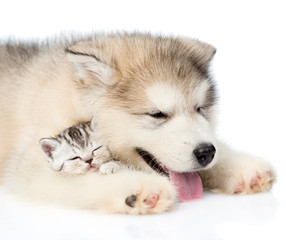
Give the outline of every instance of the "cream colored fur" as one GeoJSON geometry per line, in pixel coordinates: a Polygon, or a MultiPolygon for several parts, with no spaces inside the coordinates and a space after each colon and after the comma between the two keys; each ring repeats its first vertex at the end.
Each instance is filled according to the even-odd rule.
{"type": "MultiPolygon", "coordinates": [[[[150,168],[134,150],[137,144],[147,148],[151,148],[165,165],[178,171],[193,171],[197,165],[191,155],[194,148],[200,141],[212,141],[218,151],[213,167],[201,173],[206,187],[228,193],[247,193],[264,191],[269,189],[274,178],[274,174],[269,164],[252,157],[241,155],[215,141],[213,108],[209,109],[210,117],[206,120],[195,112],[193,103],[203,101],[204,83],[200,83],[200,74],[196,71],[189,72],[187,63],[179,55],[172,58],[168,55],[189,52],[190,57],[204,70],[214,54],[214,47],[192,39],[158,38],[147,35],[135,35],[104,35],[73,43],[68,43],[68,53],[64,53],[64,45],[55,43],[50,46],[42,46],[37,52],[21,56],[19,48],[15,47],[8,51],[6,46],[0,46],[0,128],[1,144],[0,153],[1,181],[14,193],[34,201],[67,205],[79,208],[91,208],[113,213],[130,213],[134,214],[159,213],[172,208],[176,199],[175,190],[167,178],[154,173],[150,168]],[[50,169],[39,146],[39,140],[43,137],[56,135],[68,127],[84,121],[89,121],[93,115],[97,117],[102,133],[115,156],[123,162],[132,166],[134,170],[124,170],[114,174],[104,176],[97,173],[92,173],[76,176],[63,176],[50,169]],[[154,123],[143,112],[155,107],[159,100],[154,92],[171,90],[175,97],[167,103],[163,100],[163,106],[174,115],[174,121],[170,121],[169,128],[157,130],[158,122],[154,123]],[[147,195],[154,194],[161,194],[157,205],[151,209],[143,203],[147,195]],[[125,204],[126,196],[137,195],[136,205],[133,209],[125,204]],[[181,73],[178,77],[173,74],[180,69],[181,73]],[[80,54],[79,58],[72,53],[80,54]],[[162,145],[171,147],[166,149],[162,145]],[[97,56],[95,58],[86,55],[97,56]]],[[[28,53],[30,48],[25,46],[28,53]]]]}

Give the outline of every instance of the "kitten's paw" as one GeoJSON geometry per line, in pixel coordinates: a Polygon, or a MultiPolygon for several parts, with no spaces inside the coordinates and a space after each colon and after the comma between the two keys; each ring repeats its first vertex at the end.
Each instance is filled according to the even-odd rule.
{"type": "Polygon", "coordinates": [[[99,170],[101,174],[106,174],[104,175],[114,173],[119,171],[121,167],[120,163],[115,161],[109,161],[111,162],[104,163],[100,166],[99,170]]]}
{"type": "Polygon", "coordinates": [[[148,214],[161,213],[171,209],[175,202],[176,197],[175,192],[171,189],[166,188],[166,189],[163,188],[159,189],[153,188],[155,189],[151,189],[147,188],[130,195],[125,199],[125,203],[127,207],[127,212],[131,214],[148,214]]]}

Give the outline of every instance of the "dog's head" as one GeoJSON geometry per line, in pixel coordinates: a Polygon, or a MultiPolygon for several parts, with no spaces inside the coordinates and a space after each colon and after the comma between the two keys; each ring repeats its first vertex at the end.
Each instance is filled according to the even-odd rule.
{"type": "Polygon", "coordinates": [[[98,125],[109,144],[111,151],[120,158],[142,168],[147,164],[156,171],[165,172],[171,171],[180,172],[192,172],[211,167],[215,161],[216,144],[213,131],[214,126],[215,88],[208,71],[209,64],[216,50],[210,45],[191,39],[154,37],[147,35],[116,35],[112,36],[100,36],[90,40],[79,42],[67,48],[67,57],[73,64],[77,73],[76,84],[83,93],[85,105],[88,111],[97,116],[98,125]]]}

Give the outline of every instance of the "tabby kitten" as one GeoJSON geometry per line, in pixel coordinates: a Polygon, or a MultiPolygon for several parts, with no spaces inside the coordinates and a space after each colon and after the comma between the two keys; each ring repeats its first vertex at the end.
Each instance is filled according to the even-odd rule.
{"type": "Polygon", "coordinates": [[[78,174],[85,173],[89,171],[94,171],[98,169],[103,174],[109,174],[117,171],[125,165],[112,159],[111,153],[108,147],[104,145],[96,128],[96,122],[94,117],[90,122],[76,125],[66,129],[54,138],[42,138],[40,141],[40,145],[50,165],[53,170],[68,174],[78,174]]]}

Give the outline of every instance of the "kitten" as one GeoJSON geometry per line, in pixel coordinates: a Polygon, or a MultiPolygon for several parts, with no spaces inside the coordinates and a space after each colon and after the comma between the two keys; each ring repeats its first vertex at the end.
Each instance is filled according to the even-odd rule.
{"type": "Polygon", "coordinates": [[[117,161],[113,160],[111,153],[108,147],[104,145],[96,128],[95,117],[89,122],[76,125],[66,129],[54,138],[42,138],[40,141],[40,145],[50,165],[53,170],[68,174],[79,174],[98,169],[103,174],[107,174],[116,172],[125,165],[117,161]]]}

